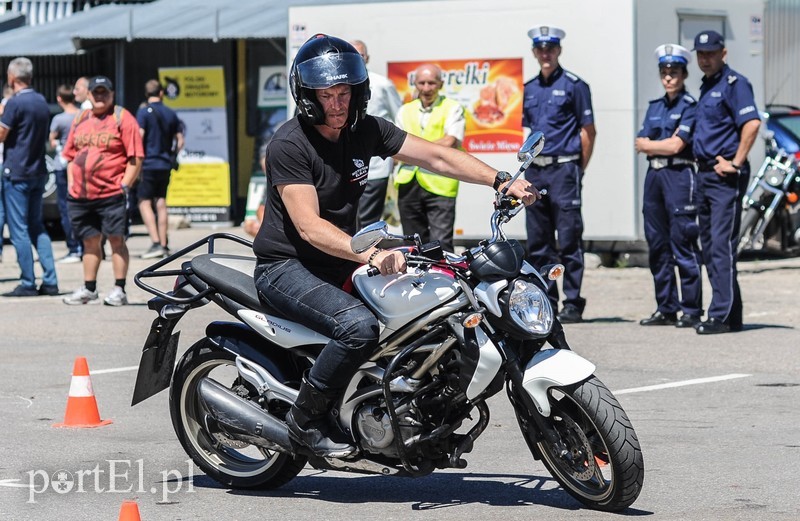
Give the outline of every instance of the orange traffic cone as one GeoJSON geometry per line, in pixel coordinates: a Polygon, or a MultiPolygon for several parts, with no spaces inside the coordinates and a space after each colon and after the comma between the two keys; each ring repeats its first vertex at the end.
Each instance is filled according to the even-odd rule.
{"type": "Polygon", "coordinates": [[[142,521],[139,513],[138,504],[134,501],[124,501],[122,504],[118,521],[142,521]]]}
{"type": "Polygon", "coordinates": [[[110,420],[101,420],[92,387],[86,358],[78,357],[75,361],[70,387],[64,422],[52,425],[55,427],[71,427],[86,428],[103,426],[113,422],[110,420]]]}

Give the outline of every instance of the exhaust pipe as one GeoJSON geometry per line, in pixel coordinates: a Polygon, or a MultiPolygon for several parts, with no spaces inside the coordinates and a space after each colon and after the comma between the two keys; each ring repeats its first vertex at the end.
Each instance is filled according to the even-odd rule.
{"type": "Polygon", "coordinates": [[[287,425],[255,404],[242,398],[212,379],[206,377],[201,379],[198,388],[200,399],[212,422],[206,421],[206,425],[210,431],[219,430],[237,440],[244,441],[269,450],[273,450],[295,456],[287,425]],[[218,429],[213,429],[215,423],[218,429]]]}

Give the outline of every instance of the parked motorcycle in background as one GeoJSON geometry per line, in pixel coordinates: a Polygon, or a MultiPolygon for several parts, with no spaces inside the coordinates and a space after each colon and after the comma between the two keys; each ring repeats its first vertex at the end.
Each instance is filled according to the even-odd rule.
{"type": "MultiPolygon", "coordinates": [[[[460,255],[443,252],[437,241],[423,245],[417,236],[394,236],[383,221],[359,231],[350,241],[354,252],[363,252],[384,241],[413,242],[413,246],[400,246],[410,269],[405,273],[376,277],[375,269],[363,265],[352,274],[353,290],[377,316],[381,329],[378,348],[354,376],[328,418],[359,452],[344,459],[317,456],[291,439],[284,418],[297,396],[302,378],[329,339],[285,318],[259,301],[253,278],[256,258],[215,252],[216,245],[228,240],[250,248],[252,243],[234,235],[214,234],[156,263],[133,278],[139,287],[157,296],[147,304],[157,314],[145,343],[134,392],[135,404],[170,386],[170,411],[175,432],[186,452],[207,475],[231,488],[278,488],[295,477],[307,463],[315,468],[391,476],[421,477],[440,469],[467,467],[466,455],[476,448],[492,452],[502,448],[476,444],[489,423],[489,398],[505,389],[533,460],[540,460],[565,491],[590,508],[620,512],[636,500],[644,483],[644,464],[638,438],[624,410],[608,388],[594,375],[595,365],[571,350],[546,293],[547,280],[556,280],[564,271],[563,265],[549,265],[537,270],[524,261],[524,248],[518,241],[506,238],[502,226],[524,208],[521,202],[498,191],[490,221],[491,237],[460,255]],[[212,301],[236,320],[211,322],[202,337],[175,363],[179,332],[172,331],[185,314],[212,301]],[[208,248],[176,270],[161,268],[198,248],[208,248]],[[156,277],[177,278],[172,290],[162,292],[151,285],[156,277]]],[[[522,165],[514,179],[520,176],[545,144],[540,131],[531,135],[517,154],[522,165]]],[[[519,465],[526,470],[533,463],[520,459],[519,465]]]]}
{"type": "Polygon", "coordinates": [[[800,178],[797,158],[777,146],[772,133],[768,132],[766,136],[768,142],[767,155],[758,171],[751,181],[743,199],[743,214],[739,237],[738,252],[751,250],[760,251],[770,250],[790,254],[800,251],[800,178]]]}

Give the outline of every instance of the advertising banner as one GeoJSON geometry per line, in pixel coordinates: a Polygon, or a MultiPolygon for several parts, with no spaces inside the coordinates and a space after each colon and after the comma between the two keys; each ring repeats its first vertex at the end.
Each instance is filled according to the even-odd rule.
{"type": "Polygon", "coordinates": [[[184,215],[192,222],[223,222],[231,220],[231,191],[224,73],[222,67],[159,68],[159,79],[165,87],[164,104],[176,111],[184,126],[185,146],[179,158],[180,168],[172,173],[167,195],[167,202],[170,213],[184,215]]]}
{"type": "Polygon", "coordinates": [[[263,66],[259,68],[259,85],[257,105],[259,108],[276,107],[285,107],[288,93],[288,80],[285,66],[263,66]]]}
{"type": "Polygon", "coordinates": [[[522,112],[523,84],[522,79],[523,63],[522,58],[500,59],[432,60],[408,62],[391,62],[387,64],[389,78],[395,85],[404,103],[412,100],[416,95],[414,87],[414,70],[424,63],[434,63],[443,70],[443,86],[440,93],[451,99],[458,101],[463,107],[466,115],[466,127],[463,148],[470,153],[499,153],[516,152],[522,144],[523,134],[521,126],[522,112]]]}

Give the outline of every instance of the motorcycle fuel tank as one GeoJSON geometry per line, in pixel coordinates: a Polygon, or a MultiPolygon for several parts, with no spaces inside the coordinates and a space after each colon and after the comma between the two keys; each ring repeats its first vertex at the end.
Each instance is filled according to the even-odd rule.
{"type": "Polygon", "coordinates": [[[409,274],[400,274],[369,277],[367,274],[368,266],[361,266],[352,276],[353,283],[362,299],[384,325],[388,329],[395,330],[436,307],[450,300],[460,292],[460,287],[455,279],[449,274],[431,270],[420,279],[409,274]]]}

